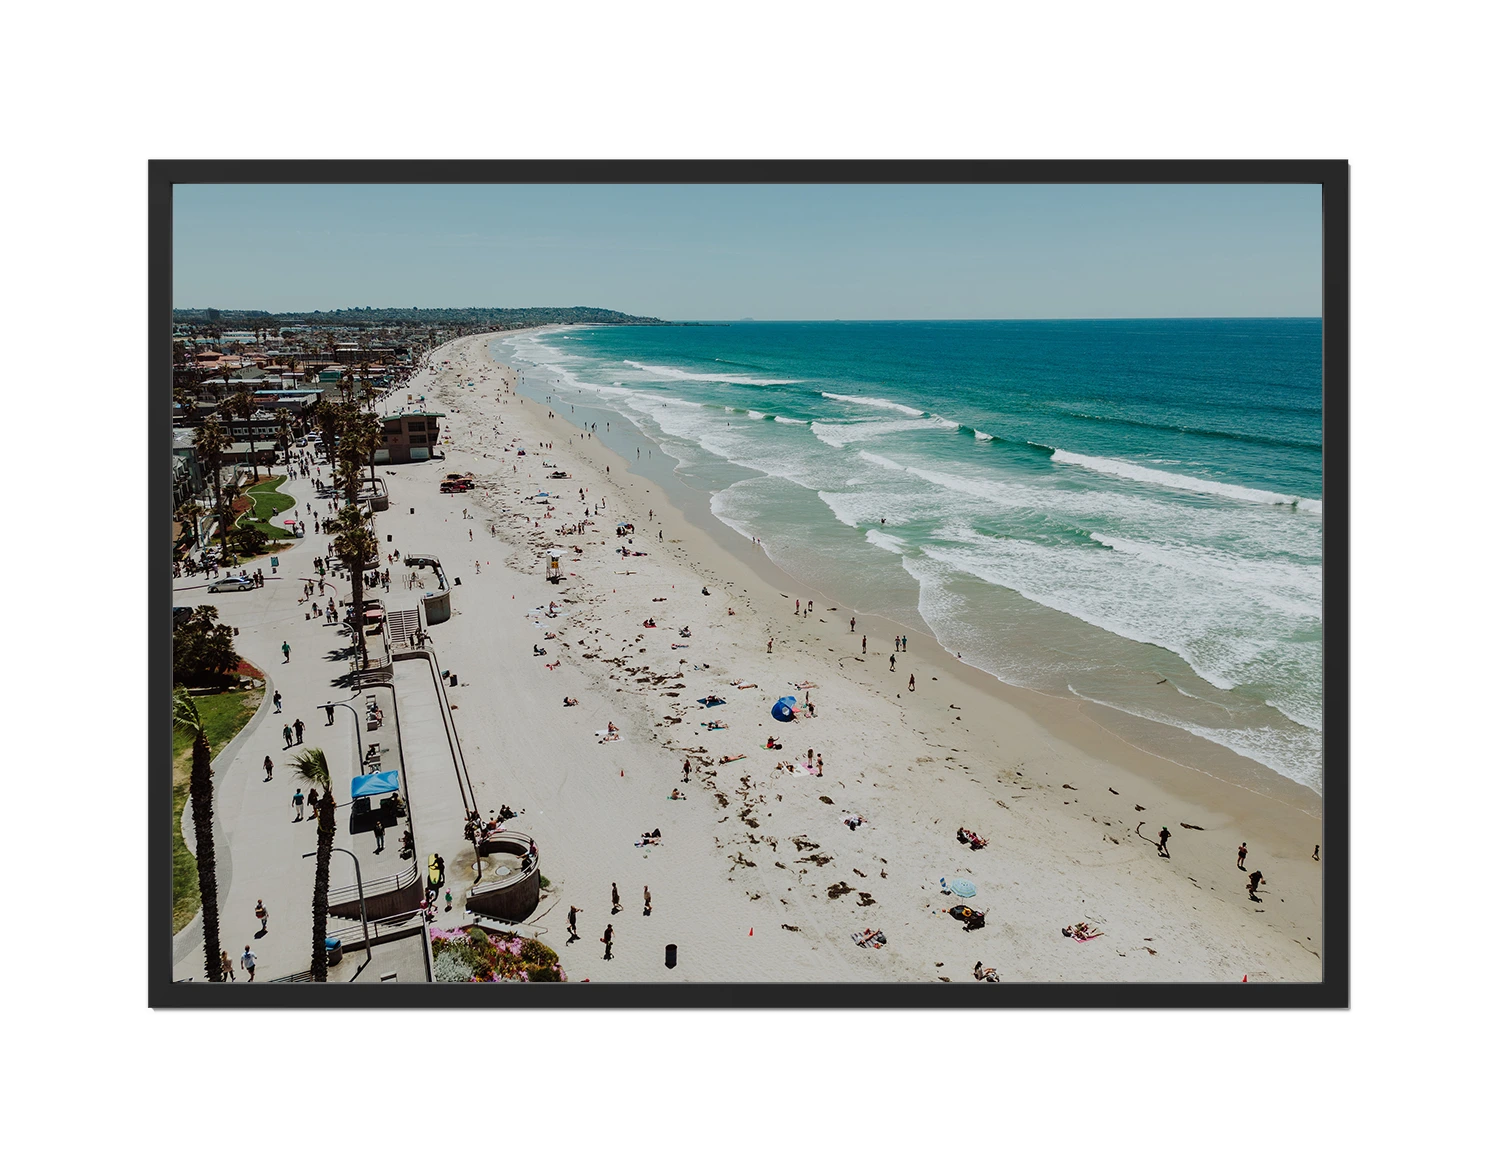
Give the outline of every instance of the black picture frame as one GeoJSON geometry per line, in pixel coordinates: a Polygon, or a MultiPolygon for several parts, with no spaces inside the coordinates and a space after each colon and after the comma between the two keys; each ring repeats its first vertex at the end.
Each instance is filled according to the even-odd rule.
{"type": "Polygon", "coordinates": [[[148,922],[148,1002],[151,1007],[186,1007],[813,1008],[1177,1007],[1344,1008],[1349,1007],[1349,167],[1346,160],[960,160],[740,161],[152,160],[148,169],[148,491],[149,707],[147,802],[149,821],[148,922]],[[171,713],[171,448],[173,187],[185,184],[285,184],[288,173],[307,184],[711,183],[930,184],[1308,184],[1322,188],[1324,475],[1323,629],[1324,633],[1323,979],[1318,983],[834,984],[592,984],[490,985],[478,994],[468,985],[256,983],[227,996],[207,982],[172,981],[171,713]]]}

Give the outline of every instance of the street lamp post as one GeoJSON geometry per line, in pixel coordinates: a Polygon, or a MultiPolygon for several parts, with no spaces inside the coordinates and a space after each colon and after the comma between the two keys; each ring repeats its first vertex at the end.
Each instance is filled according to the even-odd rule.
{"type": "Polygon", "coordinates": [[[332,725],[332,707],[339,706],[348,708],[354,716],[356,721],[354,726],[360,762],[359,767],[364,768],[364,756],[362,744],[362,738],[359,730],[360,714],[354,706],[347,701],[330,701],[321,705],[328,716],[328,725],[332,725]]]}
{"type": "MultiPolygon", "coordinates": [[[[365,960],[355,972],[355,978],[366,967],[372,958],[360,865],[357,856],[345,848],[334,846],[333,851],[343,852],[350,856],[354,863],[365,950],[365,960]]],[[[304,859],[317,857],[315,851],[303,854],[304,859]]]]}

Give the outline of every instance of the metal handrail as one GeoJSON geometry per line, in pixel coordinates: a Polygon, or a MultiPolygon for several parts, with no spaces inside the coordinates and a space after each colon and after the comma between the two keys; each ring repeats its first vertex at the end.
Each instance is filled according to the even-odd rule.
{"type": "MultiPolygon", "coordinates": [[[[401,873],[374,879],[364,885],[364,896],[367,901],[374,896],[389,892],[394,892],[418,881],[419,873],[415,857],[407,870],[401,873]]],[[[330,904],[353,900],[359,897],[358,885],[349,885],[328,891],[328,900],[330,904]]]]}

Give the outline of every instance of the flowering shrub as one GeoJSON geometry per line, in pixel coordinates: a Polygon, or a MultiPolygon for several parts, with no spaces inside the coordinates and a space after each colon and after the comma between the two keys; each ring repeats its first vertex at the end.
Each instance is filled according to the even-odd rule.
{"type": "Polygon", "coordinates": [[[478,926],[455,928],[428,928],[434,960],[434,979],[438,982],[559,982],[567,981],[555,951],[536,940],[478,926]]]}

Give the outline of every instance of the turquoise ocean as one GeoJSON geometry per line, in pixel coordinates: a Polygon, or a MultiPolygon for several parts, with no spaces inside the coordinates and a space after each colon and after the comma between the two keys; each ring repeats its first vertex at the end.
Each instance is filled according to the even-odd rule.
{"type": "MultiPolygon", "coordinates": [[[[673,464],[638,468],[708,495],[713,515],[741,538],[760,537],[767,554],[787,572],[849,605],[929,629],[946,649],[1008,683],[1081,699],[1216,743],[1318,792],[1322,784],[1322,325],[1318,318],[1085,321],[753,322],[674,327],[564,327],[492,342],[493,355],[528,374],[522,392],[598,419],[602,410],[631,421],[673,464]]],[[[610,444],[635,461],[625,428],[610,444]]]]}

